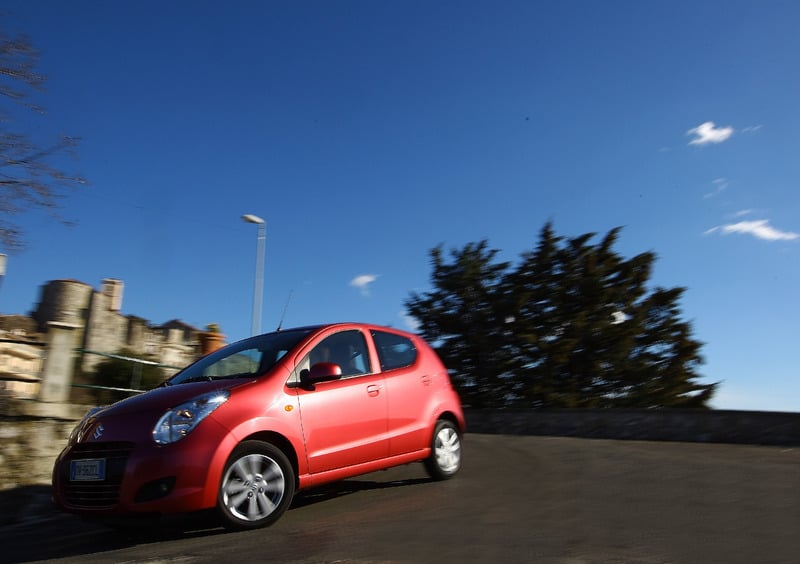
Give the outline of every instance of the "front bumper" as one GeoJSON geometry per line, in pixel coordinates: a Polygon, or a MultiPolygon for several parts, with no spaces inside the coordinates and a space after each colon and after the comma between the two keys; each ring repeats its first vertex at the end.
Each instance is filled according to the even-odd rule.
{"type": "Polygon", "coordinates": [[[89,516],[181,513],[211,508],[216,504],[216,489],[228,452],[226,445],[229,439],[222,428],[212,421],[206,420],[203,425],[181,441],[167,445],[158,445],[153,442],[109,441],[77,442],[68,446],[56,460],[53,473],[53,487],[55,504],[66,511],[89,516]],[[71,480],[70,469],[73,460],[103,460],[104,474],[102,480],[71,480]]]}

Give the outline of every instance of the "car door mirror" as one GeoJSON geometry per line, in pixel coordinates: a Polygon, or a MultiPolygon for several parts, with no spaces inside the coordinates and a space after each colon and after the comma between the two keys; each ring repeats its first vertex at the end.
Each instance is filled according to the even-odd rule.
{"type": "Polygon", "coordinates": [[[320,362],[311,366],[310,370],[303,370],[301,373],[301,382],[304,388],[313,390],[316,384],[329,381],[341,379],[342,375],[342,368],[338,364],[330,362],[320,362]]]}

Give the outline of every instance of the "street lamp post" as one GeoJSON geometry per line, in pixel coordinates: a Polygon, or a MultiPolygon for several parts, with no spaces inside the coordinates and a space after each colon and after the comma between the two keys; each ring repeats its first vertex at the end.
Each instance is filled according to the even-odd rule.
{"type": "Polygon", "coordinates": [[[258,224],[256,267],[254,287],[252,319],[251,332],[254,336],[260,333],[263,289],[263,279],[266,231],[266,227],[265,220],[257,216],[250,214],[242,215],[244,222],[258,224]]]}
{"type": "Polygon", "coordinates": [[[3,254],[0,254],[0,286],[2,286],[2,283],[4,279],[6,271],[6,267],[7,255],[3,254]]]}

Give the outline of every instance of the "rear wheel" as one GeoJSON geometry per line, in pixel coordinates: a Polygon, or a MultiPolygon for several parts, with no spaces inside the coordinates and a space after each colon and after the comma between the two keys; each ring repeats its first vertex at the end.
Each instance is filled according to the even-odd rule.
{"type": "Polygon", "coordinates": [[[282,451],[273,445],[262,441],[245,441],[234,450],[225,467],[218,494],[218,510],[226,527],[237,529],[254,529],[272,524],[287,510],[294,494],[295,478],[291,464],[282,451]]]}
{"type": "Polygon", "coordinates": [[[438,420],[434,429],[431,447],[431,455],[425,462],[426,469],[430,476],[437,480],[443,480],[451,478],[459,471],[461,464],[461,436],[459,430],[455,424],[448,420],[438,420]]]}

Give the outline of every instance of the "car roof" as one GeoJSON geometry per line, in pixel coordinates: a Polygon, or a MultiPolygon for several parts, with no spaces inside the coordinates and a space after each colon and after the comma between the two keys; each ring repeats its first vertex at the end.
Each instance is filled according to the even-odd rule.
{"type": "Polygon", "coordinates": [[[282,328],[275,332],[294,331],[312,331],[316,332],[325,329],[340,327],[356,327],[369,330],[369,329],[382,330],[399,333],[407,335],[414,335],[411,332],[396,328],[372,323],[362,322],[330,322],[332,323],[327,323],[294,327],[288,328],[282,328]]]}

